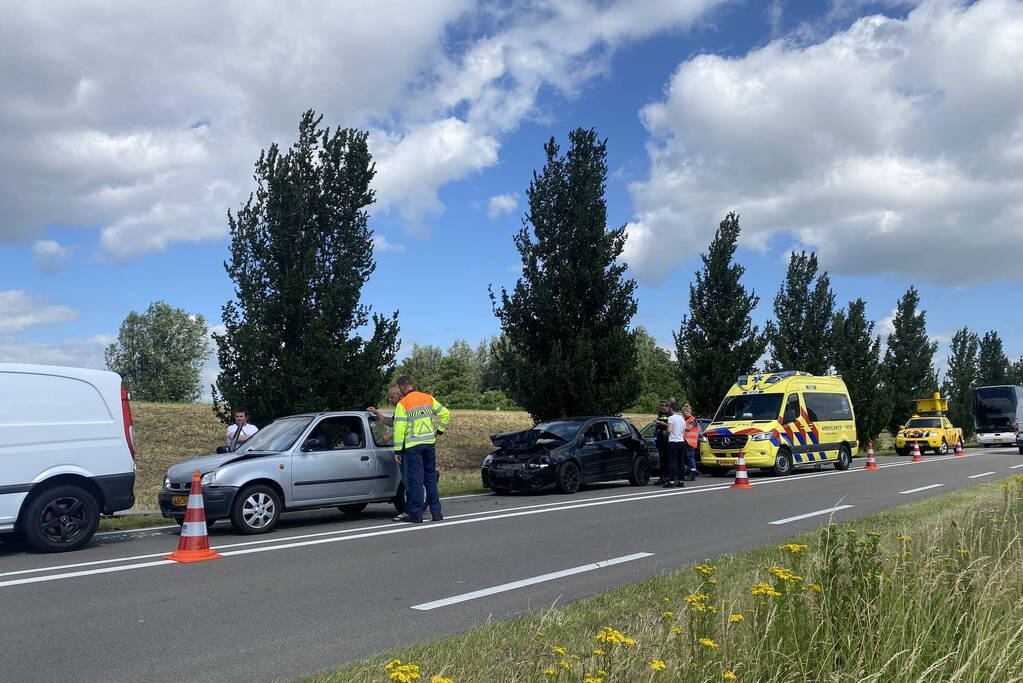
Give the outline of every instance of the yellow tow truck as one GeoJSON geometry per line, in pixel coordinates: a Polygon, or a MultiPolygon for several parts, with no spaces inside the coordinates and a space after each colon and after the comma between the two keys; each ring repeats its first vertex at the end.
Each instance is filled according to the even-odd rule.
{"type": "Polygon", "coordinates": [[[954,426],[947,417],[948,402],[936,392],[931,399],[916,399],[916,412],[899,430],[895,439],[895,450],[898,455],[907,455],[911,453],[914,442],[918,443],[922,454],[928,448],[939,454],[945,455],[964,439],[962,429],[954,426]]]}

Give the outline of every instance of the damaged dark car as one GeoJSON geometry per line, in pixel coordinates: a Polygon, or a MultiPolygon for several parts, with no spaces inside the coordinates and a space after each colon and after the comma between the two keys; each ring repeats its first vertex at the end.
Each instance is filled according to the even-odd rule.
{"type": "Polygon", "coordinates": [[[644,440],[631,422],[621,417],[602,416],[558,419],[540,423],[529,430],[491,435],[491,440],[497,450],[485,457],[481,469],[483,485],[498,494],[506,494],[513,491],[532,492],[555,489],[563,493],[575,493],[584,484],[627,479],[634,486],[646,486],[650,480],[651,465],[644,440]]]}

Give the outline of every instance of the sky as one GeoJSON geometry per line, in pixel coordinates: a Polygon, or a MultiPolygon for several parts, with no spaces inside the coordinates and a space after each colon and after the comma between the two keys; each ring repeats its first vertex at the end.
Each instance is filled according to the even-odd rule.
{"type": "MultiPolygon", "coordinates": [[[[526,189],[551,136],[565,146],[570,129],[591,127],[608,140],[607,205],[610,226],[628,228],[624,259],[639,285],[637,318],[667,349],[688,307],[689,284],[718,223],[729,210],[739,213],[743,231],[736,259],[746,267],[744,283],[761,298],[754,319],[767,322],[791,250],[813,249],[830,275],[839,306],[861,296],[881,335],[888,333],[897,299],[916,285],[942,368],[955,329],[997,330],[1011,359],[1023,352],[1023,0],[885,0],[525,0],[520,2],[392,0],[282,3],[253,1],[136,3],[57,0],[49,3],[8,3],[0,38],[0,361],[99,367],[125,316],[160,299],[219,325],[222,305],[234,294],[222,264],[227,255],[227,210],[237,210],[253,189],[252,168],[263,147],[293,144],[302,111],[316,109],[325,125],[367,129],[377,171],[370,225],[375,234],[377,268],[362,296],[378,312],[399,311],[402,347],[486,339],[499,331],[487,289],[513,286],[520,269],[512,238],[523,222],[526,189]],[[435,310],[402,308],[407,275],[441,293],[435,310]]],[[[204,371],[204,385],[217,375],[213,362],[204,371]]]]}

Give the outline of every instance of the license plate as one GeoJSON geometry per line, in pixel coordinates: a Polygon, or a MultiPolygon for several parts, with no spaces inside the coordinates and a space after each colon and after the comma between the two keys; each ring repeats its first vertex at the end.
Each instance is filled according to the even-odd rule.
{"type": "Polygon", "coordinates": [[[716,463],[723,465],[736,465],[737,463],[737,459],[719,459],[716,463]]]}
{"type": "Polygon", "coordinates": [[[187,506],[188,496],[172,496],[172,506],[187,506]]]}

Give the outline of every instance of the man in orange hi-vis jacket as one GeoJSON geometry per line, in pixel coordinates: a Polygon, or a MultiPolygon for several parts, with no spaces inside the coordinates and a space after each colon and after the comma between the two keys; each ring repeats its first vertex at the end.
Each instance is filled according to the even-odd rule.
{"type": "Polygon", "coordinates": [[[429,394],[415,390],[411,377],[403,376],[398,379],[398,387],[402,398],[397,402],[393,417],[395,458],[403,465],[406,491],[406,509],[396,520],[421,524],[424,507],[424,484],[427,503],[430,509],[433,521],[443,520],[437,482],[436,457],[436,436],[441,434],[448,428],[451,412],[429,394]],[[439,418],[440,423],[435,429],[433,417],[439,418]]]}

